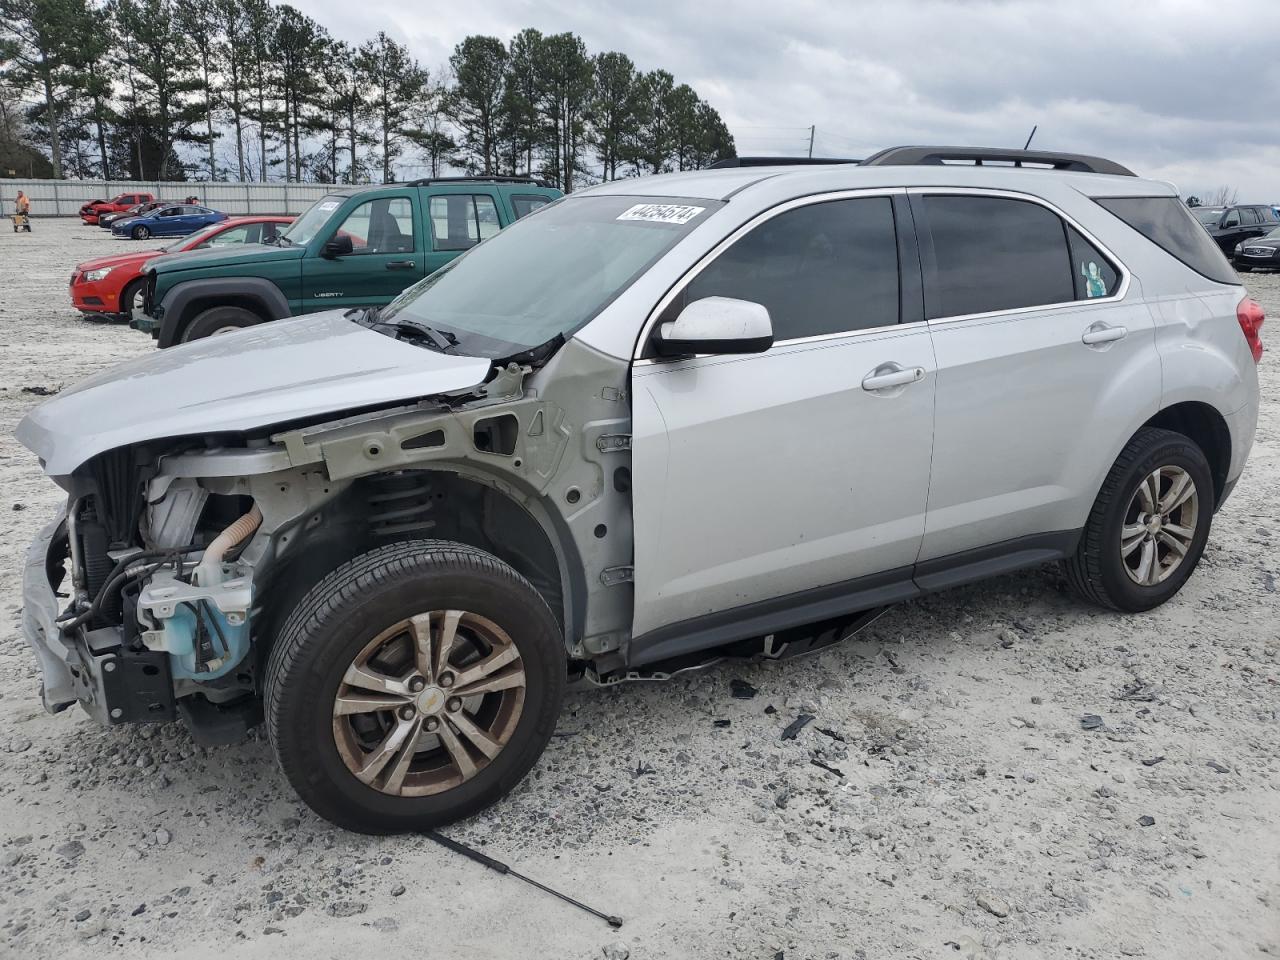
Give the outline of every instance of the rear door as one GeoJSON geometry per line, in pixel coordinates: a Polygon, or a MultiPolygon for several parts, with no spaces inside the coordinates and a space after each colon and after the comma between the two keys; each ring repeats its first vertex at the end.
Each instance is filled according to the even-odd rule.
{"type": "Polygon", "coordinates": [[[695,631],[710,617],[754,616],[751,610],[783,611],[887,584],[907,588],[923,534],[934,418],[934,361],[930,335],[919,306],[919,275],[906,205],[875,193],[804,198],[763,214],[665,299],[656,323],[674,318],[685,304],[711,295],[759,302],[770,310],[776,342],[766,353],[660,361],[641,358],[633,369],[635,584],[634,635],[644,635],[677,624],[680,632],[695,631]]]}
{"type": "Polygon", "coordinates": [[[416,190],[378,192],[376,197],[356,203],[345,216],[334,220],[334,226],[325,228],[312,243],[312,251],[302,260],[303,312],[333,309],[384,305],[425,274],[426,249],[416,190]],[[319,252],[327,241],[339,236],[350,237],[353,247],[352,253],[336,258],[322,257],[319,252]]]}
{"type": "Polygon", "coordinates": [[[1151,315],[1122,266],[1083,230],[1036,197],[977,190],[910,191],[921,244],[926,308],[937,357],[937,412],[929,504],[918,579],[924,586],[938,569],[965,561],[964,552],[1049,547],[1080,527],[1095,496],[1100,462],[1122,447],[1134,418],[1155,414],[1161,390],[1159,365],[1150,362],[1155,339],[1151,315]]]}
{"type": "Polygon", "coordinates": [[[500,231],[504,225],[501,214],[497,188],[477,187],[471,188],[455,188],[449,191],[433,193],[424,197],[430,234],[430,252],[427,257],[426,274],[430,274],[467,250],[500,231]]]}

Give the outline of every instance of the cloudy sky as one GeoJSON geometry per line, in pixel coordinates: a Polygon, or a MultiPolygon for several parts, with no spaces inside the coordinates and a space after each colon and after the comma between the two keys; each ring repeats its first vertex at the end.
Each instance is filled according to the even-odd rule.
{"type": "Polygon", "coordinates": [[[831,0],[815,3],[790,0],[643,0],[617,4],[611,0],[492,0],[426,5],[393,0],[291,0],[338,35],[358,43],[381,28],[408,45],[426,67],[439,68],[462,36],[479,32],[508,39],[522,27],[579,33],[591,51],[620,50],[644,69],[664,67],[720,109],[744,154],[796,153],[808,148],[808,125],[816,125],[816,154],[860,157],[892,144],[927,143],[1021,146],[1034,124],[1039,128],[1032,146],[1108,156],[1147,176],[1174,181],[1185,195],[1227,185],[1238,188],[1241,202],[1280,202],[1280,0],[831,0]]]}

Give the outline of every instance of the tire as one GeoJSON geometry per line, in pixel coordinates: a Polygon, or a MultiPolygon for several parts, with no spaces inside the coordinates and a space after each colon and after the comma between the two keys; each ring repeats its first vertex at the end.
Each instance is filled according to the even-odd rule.
{"type": "Polygon", "coordinates": [[[1248,273],[1252,272],[1253,266],[1239,265],[1235,267],[1238,273],[1248,273]]]}
{"type": "Polygon", "coordinates": [[[127,321],[131,319],[135,300],[139,300],[140,307],[140,296],[143,292],[145,283],[144,278],[139,278],[127,284],[122,293],[120,299],[120,314],[127,321]]]}
{"type": "Polygon", "coordinates": [[[138,240],[145,240],[149,238],[151,234],[150,230],[146,226],[138,225],[133,228],[131,234],[133,239],[138,240]]]}
{"type": "Polygon", "coordinates": [[[297,605],[280,631],[266,668],[265,709],[267,732],[282,771],[302,799],[320,816],[341,827],[362,833],[385,834],[427,830],[471,815],[505,796],[532,768],[554,732],[566,681],[566,654],[557,620],[535,589],[508,565],[479,549],[453,542],[424,540],[393,544],[360,555],[323,578],[297,605]],[[523,669],[524,686],[479,695],[479,708],[464,707],[442,690],[452,678],[439,671],[413,701],[400,700],[393,710],[369,711],[365,689],[348,684],[354,662],[375,669],[364,657],[390,634],[387,648],[401,658],[381,661],[375,672],[406,678],[405,687],[423,679],[411,632],[395,633],[406,620],[431,611],[431,650],[446,615],[460,614],[450,666],[456,672],[456,690],[464,691],[464,671],[500,649],[475,637],[502,634],[518,658],[482,680],[488,684],[523,669]],[[369,783],[357,778],[356,769],[373,758],[410,719],[399,713],[417,711],[416,752],[409,754],[398,746],[369,783]],[[454,743],[477,743],[453,717],[494,732],[490,741],[503,743],[486,761],[479,750],[464,745],[464,760],[445,745],[444,731],[454,743]],[[361,708],[337,717],[339,695],[361,708]],[[403,765],[399,787],[390,783],[403,765]],[[440,733],[427,733],[434,718],[440,733]],[[374,732],[360,734],[361,723],[374,732]],[[468,758],[476,770],[464,771],[468,758]]]}
{"type": "Polygon", "coordinates": [[[260,316],[244,308],[232,306],[220,306],[208,309],[197,315],[184,329],[180,340],[184,343],[245,328],[256,325],[262,321],[260,316]]]}
{"type": "Polygon", "coordinates": [[[1075,554],[1063,563],[1069,585],[1082,599],[1115,610],[1138,613],[1162,604],[1178,592],[1194,570],[1207,543],[1216,495],[1208,462],[1198,445],[1182,434],[1158,428],[1143,428],[1130,440],[1111,469],[1095,501],[1075,554]],[[1164,508],[1175,500],[1171,489],[1186,477],[1194,490],[1162,520],[1164,508]],[[1158,493],[1154,496],[1142,493],[1141,486],[1158,471],[1158,493]],[[1149,515],[1142,507],[1154,498],[1158,508],[1149,515]],[[1148,543],[1153,551],[1151,565],[1145,567],[1148,543]]]}

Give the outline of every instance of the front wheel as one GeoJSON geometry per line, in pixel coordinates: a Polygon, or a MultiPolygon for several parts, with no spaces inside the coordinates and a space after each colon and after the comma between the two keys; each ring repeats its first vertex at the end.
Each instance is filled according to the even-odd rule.
{"type": "Polygon", "coordinates": [[[145,280],[140,278],[129,283],[124,289],[120,298],[120,314],[127,320],[133,317],[134,313],[142,307],[145,291],[145,280]]]}
{"type": "Polygon", "coordinates": [[[1244,265],[1237,265],[1235,268],[1238,273],[1248,273],[1252,272],[1252,266],[1244,265]]]}
{"type": "Polygon", "coordinates": [[[261,323],[263,319],[251,311],[240,307],[230,306],[212,307],[197,315],[187,326],[182,333],[181,342],[189,342],[211,336],[215,336],[233,332],[261,323]]]}
{"type": "Polygon", "coordinates": [[[1165,602],[1180,590],[1195,568],[1207,542],[1216,495],[1208,463],[1199,446],[1182,434],[1158,428],[1144,428],[1129,442],[1113,466],[1096,499],[1075,555],[1064,563],[1069,584],[1081,597],[1100,605],[1128,612],[1145,611],[1165,602]]]}
{"type": "Polygon", "coordinates": [[[431,829],[477,812],[507,794],[534,765],[554,731],[566,679],[565,651],[557,621],[538,592],[507,564],[475,548],[447,541],[412,541],[386,546],[359,556],[322,579],[296,607],[277,638],[266,670],[266,716],[268,733],[281,768],[302,799],[321,816],[342,827],[364,833],[395,833],[431,829]]]}
{"type": "Polygon", "coordinates": [[[133,239],[138,240],[146,240],[151,236],[151,232],[148,227],[141,225],[133,227],[132,234],[133,239]]]}

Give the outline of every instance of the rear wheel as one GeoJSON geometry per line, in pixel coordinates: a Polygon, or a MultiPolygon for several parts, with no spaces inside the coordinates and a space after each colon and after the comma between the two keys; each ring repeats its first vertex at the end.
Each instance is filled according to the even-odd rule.
{"type": "Polygon", "coordinates": [[[181,341],[185,343],[211,336],[229,333],[255,325],[263,321],[258,315],[244,308],[232,306],[220,306],[211,308],[200,313],[188,324],[182,334],[181,341]]]}
{"type": "Polygon", "coordinates": [[[134,240],[146,240],[151,236],[151,232],[148,227],[141,225],[137,225],[132,230],[131,234],[134,240]]]}
{"type": "Polygon", "coordinates": [[[1071,587],[1086,600],[1114,609],[1133,612],[1151,609],[1175,595],[1192,573],[1201,556],[1209,534],[1215,494],[1209,466],[1200,448],[1186,436],[1164,429],[1144,428],[1130,441],[1113,466],[1097,498],[1075,555],[1064,564],[1071,587]]]}
{"type": "Polygon", "coordinates": [[[343,827],[365,833],[393,833],[429,829],[475,813],[508,793],[534,765],[554,730],[566,677],[565,653],[558,624],[543,599],[525,579],[496,557],[465,545],[442,541],[416,541],[389,545],[356,558],[324,578],[302,600],[283,628],[269,659],[266,682],[266,726],[279,763],[296,791],[318,814],[343,827]]]}

